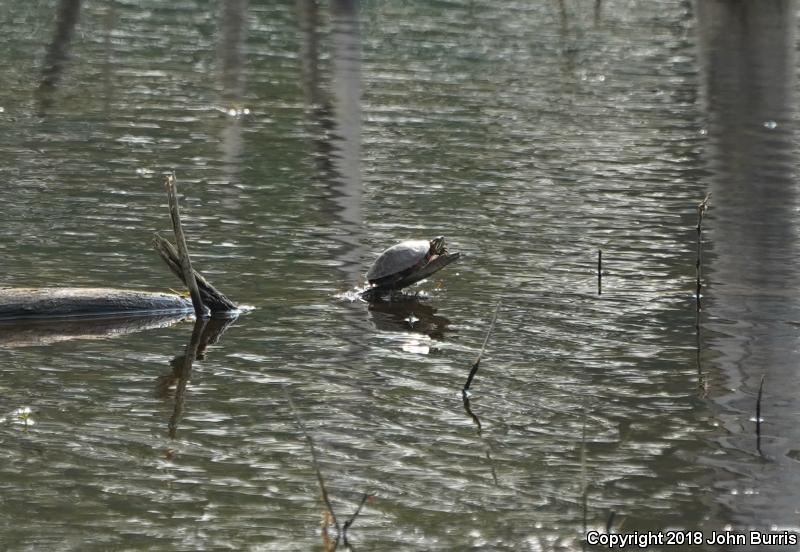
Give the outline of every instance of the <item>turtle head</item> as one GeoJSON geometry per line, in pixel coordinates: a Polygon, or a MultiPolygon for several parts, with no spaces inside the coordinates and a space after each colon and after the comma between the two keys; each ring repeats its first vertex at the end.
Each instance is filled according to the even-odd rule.
{"type": "Polygon", "coordinates": [[[447,252],[445,241],[445,238],[442,236],[438,236],[431,240],[430,244],[430,253],[433,255],[441,255],[447,252]]]}

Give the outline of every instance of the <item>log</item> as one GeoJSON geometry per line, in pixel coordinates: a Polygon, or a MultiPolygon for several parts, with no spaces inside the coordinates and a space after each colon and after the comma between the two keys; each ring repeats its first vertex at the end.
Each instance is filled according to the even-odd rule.
{"type": "Polygon", "coordinates": [[[159,314],[193,312],[192,302],[178,294],[106,288],[64,288],[12,288],[0,289],[0,320],[34,318],[46,318],[102,317],[141,314],[159,314]]]}

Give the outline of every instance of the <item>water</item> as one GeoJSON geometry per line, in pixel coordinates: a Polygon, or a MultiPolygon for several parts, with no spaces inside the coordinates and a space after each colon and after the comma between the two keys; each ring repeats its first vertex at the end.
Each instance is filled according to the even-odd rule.
{"type": "Polygon", "coordinates": [[[148,245],[152,231],[169,232],[163,176],[176,170],[195,264],[232,299],[253,306],[187,367],[193,322],[157,321],[148,327],[127,326],[109,338],[105,327],[0,328],[0,487],[0,541],[7,550],[203,549],[322,550],[322,503],[310,451],[286,395],[312,437],[334,509],[344,522],[367,492],[371,496],[347,536],[354,550],[575,550],[588,530],[613,531],[798,529],[797,361],[799,306],[792,288],[798,277],[794,3],[664,2],[654,7],[630,2],[354,3],[262,5],[119,2],[81,5],[75,31],[53,5],[17,2],[1,11],[0,168],[4,190],[1,222],[2,286],[65,284],[160,289],[178,285],[148,245]],[[373,306],[349,299],[373,258],[398,239],[442,235],[465,257],[422,285],[420,301],[373,306]],[[695,327],[696,206],[708,191],[713,192],[704,222],[704,291],[699,340],[695,327]],[[465,408],[460,392],[499,300],[500,313],[465,408]],[[755,398],[764,373],[761,438],[755,435],[755,398]],[[597,296],[596,251],[603,250],[603,294],[597,296]]]}

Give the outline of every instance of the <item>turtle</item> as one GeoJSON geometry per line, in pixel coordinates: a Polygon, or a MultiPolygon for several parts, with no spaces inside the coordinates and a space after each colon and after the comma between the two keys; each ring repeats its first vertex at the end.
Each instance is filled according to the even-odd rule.
{"type": "Polygon", "coordinates": [[[423,278],[411,278],[412,275],[439,257],[448,255],[443,235],[429,240],[406,240],[386,249],[373,263],[366,275],[367,280],[373,288],[388,289],[399,289],[423,278]]]}

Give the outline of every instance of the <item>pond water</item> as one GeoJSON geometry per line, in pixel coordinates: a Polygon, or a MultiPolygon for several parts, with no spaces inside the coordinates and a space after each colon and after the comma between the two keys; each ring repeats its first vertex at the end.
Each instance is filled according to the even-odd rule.
{"type": "Polygon", "coordinates": [[[576,550],[588,531],[800,531],[800,397],[799,200],[796,191],[795,2],[633,1],[370,2],[300,0],[266,5],[244,2],[62,2],[9,2],[0,11],[0,126],[2,286],[82,285],[158,289],[179,286],[149,245],[153,231],[170,232],[163,177],[176,171],[193,261],[228,297],[253,307],[202,348],[191,369],[193,322],[162,320],[140,326],[0,327],[0,542],[5,550],[324,550],[323,512],[309,436],[334,510],[342,523],[370,496],[348,533],[349,547],[366,550],[576,550]],[[369,305],[352,297],[374,256],[397,240],[441,235],[464,257],[418,287],[416,301],[369,305]],[[703,221],[702,312],[696,315],[697,205],[712,192],[703,221]],[[498,317],[465,406],[460,393],[499,301],[498,317]],[[602,295],[597,294],[597,250],[603,257],[602,295]],[[763,375],[760,436],[754,420],[763,375]]]}

